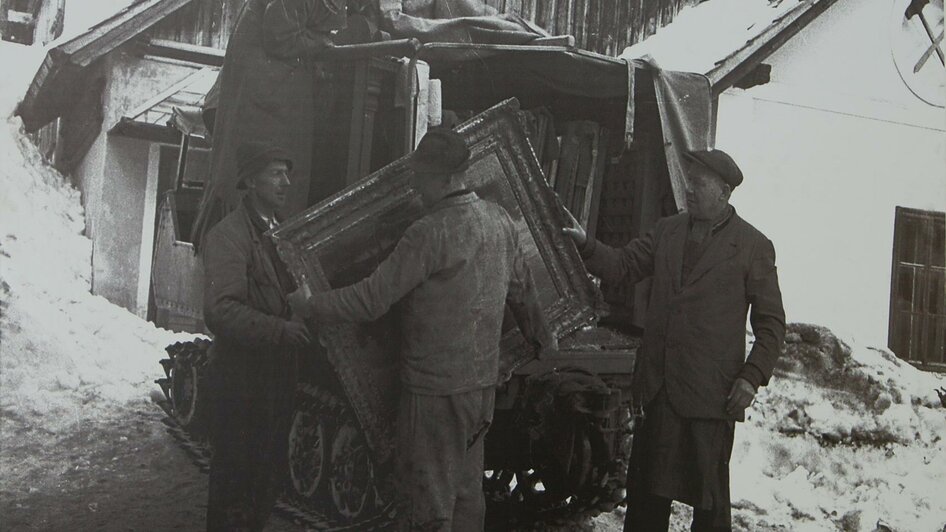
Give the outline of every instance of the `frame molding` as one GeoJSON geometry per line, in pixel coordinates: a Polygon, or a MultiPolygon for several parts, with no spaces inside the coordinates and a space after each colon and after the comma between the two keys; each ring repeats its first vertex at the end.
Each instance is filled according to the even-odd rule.
{"type": "MultiPolygon", "coordinates": [[[[498,104],[457,127],[471,149],[471,164],[465,175],[470,186],[484,198],[504,205],[509,212],[511,201],[520,211],[510,216],[532,236],[536,251],[530,264],[550,326],[559,338],[595,320],[596,291],[572,242],[561,233],[563,217],[554,194],[548,185],[518,119],[519,102],[513,98],[498,104]],[[477,170],[498,162],[505,180],[477,170]],[[493,155],[496,161],[483,161],[493,155]]],[[[359,254],[361,270],[353,275],[361,275],[368,265],[372,271],[392,250],[408,226],[424,215],[419,196],[410,186],[411,171],[406,165],[405,156],[280,225],[272,234],[280,254],[300,286],[306,285],[315,293],[333,288],[331,280],[341,275],[351,277],[353,264],[325,264],[325,258],[359,254]]],[[[398,342],[396,310],[375,323],[318,325],[319,336],[346,395],[380,464],[386,462],[393,452],[398,385],[398,342]]],[[[508,380],[514,371],[534,358],[535,354],[515,327],[503,334],[497,385],[508,380]]],[[[347,279],[334,289],[352,281],[347,279]]]]}

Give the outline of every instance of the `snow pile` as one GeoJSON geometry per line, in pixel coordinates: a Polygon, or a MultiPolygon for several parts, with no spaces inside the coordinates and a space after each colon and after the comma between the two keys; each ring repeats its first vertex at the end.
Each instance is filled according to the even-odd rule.
{"type": "MultiPolygon", "coordinates": [[[[946,410],[935,390],[946,385],[946,377],[922,372],[883,350],[848,346],[823,327],[792,323],[787,336],[784,354],[768,387],[761,388],[745,422],[737,424],[730,471],[734,530],[834,531],[857,532],[939,532],[946,529],[946,410]]],[[[595,518],[592,525],[596,531],[621,531],[625,512],[621,509],[595,518]]],[[[692,514],[690,506],[674,503],[670,530],[677,532],[689,531],[692,514]]]]}
{"type": "Polygon", "coordinates": [[[946,497],[942,496],[946,478],[946,412],[935,390],[946,383],[941,376],[922,372],[881,349],[850,347],[836,338],[826,329],[808,325],[791,325],[785,350],[770,386],[761,389],[746,423],[738,425],[731,466],[734,524],[738,529],[843,530],[873,531],[881,525],[900,531],[941,531],[946,523],[946,497]]]}
{"type": "Polygon", "coordinates": [[[628,59],[635,59],[650,55],[663,69],[707,73],[719,62],[759,35],[774,22],[791,11],[804,5],[798,0],[712,0],[683,8],[671,23],[661,28],[652,36],[624,50],[620,57],[628,59]]]}
{"type": "Polygon", "coordinates": [[[159,372],[164,346],[186,337],[162,330],[90,293],[91,241],[83,236],[84,220],[78,192],[67,183],[61,175],[45,163],[35,146],[24,136],[20,119],[10,115],[43,55],[42,51],[2,42],[0,49],[0,63],[21,72],[7,72],[0,99],[0,113],[5,117],[0,129],[0,247],[0,406],[4,421],[39,419],[46,430],[54,431],[76,420],[95,415],[99,407],[108,408],[115,403],[147,397],[159,372]]]}

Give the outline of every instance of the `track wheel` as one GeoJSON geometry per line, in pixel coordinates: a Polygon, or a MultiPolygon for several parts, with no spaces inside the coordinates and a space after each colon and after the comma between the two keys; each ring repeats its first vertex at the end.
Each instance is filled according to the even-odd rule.
{"type": "Polygon", "coordinates": [[[561,505],[569,503],[561,495],[550,490],[543,480],[543,475],[541,471],[531,470],[526,471],[518,471],[516,474],[516,484],[511,492],[513,499],[523,504],[531,511],[555,505],[561,505]]]}
{"type": "Polygon", "coordinates": [[[515,471],[509,470],[488,470],[484,472],[483,488],[488,500],[501,501],[506,500],[511,494],[513,485],[512,482],[515,478],[515,471]]]}
{"type": "Polygon", "coordinates": [[[304,396],[298,404],[291,421],[288,445],[288,461],[291,486],[295,494],[308,501],[312,501],[323,483],[324,474],[327,463],[327,439],[328,431],[325,421],[325,417],[316,404],[312,402],[308,396],[304,396]]]}
{"type": "Polygon", "coordinates": [[[199,425],[201,397],[199,367],[192,362],[197,357],[175,356],[173,362],[170,373],[170,397],[173,415],[178,423],[186,429],[191,430],[199,425]]]}
{"type": "Polygon", "coordinates": [[[354,519],[360,516],[372,505],[376,488],[373,466],[369,450],[363,435],[352,418],[348,418],[339,427],[332,442],[331,455],[331,472],[329,482],[331,497],[337,511],[340,515],[349,519],[354,519]]]}

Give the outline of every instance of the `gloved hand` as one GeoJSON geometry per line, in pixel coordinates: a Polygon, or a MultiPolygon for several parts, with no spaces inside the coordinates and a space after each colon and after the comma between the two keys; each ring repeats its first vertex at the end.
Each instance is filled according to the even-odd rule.
{"type": "Polygon", "coordinates": [[[728,396],[726,408],[728,413],[732,416],[736,416],[752,404],[756,394],[756,388],[750,382],[741,377],[736,379],[728,396]]]}

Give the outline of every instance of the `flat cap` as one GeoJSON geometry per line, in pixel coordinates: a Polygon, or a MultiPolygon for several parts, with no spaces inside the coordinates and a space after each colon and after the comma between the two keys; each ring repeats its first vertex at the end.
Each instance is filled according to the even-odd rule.
{"type": "Polygon", "coordinates": [[[704,166],[719,176],[733,189],[743,182],[743,175],[737,164],[728,154],[721,150],[715,149],[708,150],[696,150],[684,152],[684,157],[688,160],[704,166]]]}
{"type": "Polygon", "coordinates": [[[287,151],[279,147],[265,142],[249,141],[239,145],[236,152],[238,179],[237,189],[247,188],[245,182],[247,178],[254,177],[272,161],[284,161],[291,172],[293,165],[292,157],[287,151]]]}
{"type": "Polygon", "coordinates": [[[448,175],[464,170],[469,163],[470,153],[461,134],[448,128],[436,128],[428,131],[422,139],[415,150],[407,160],[407,166],[418,173],[431,174],[443,174],[448,175]]]}

